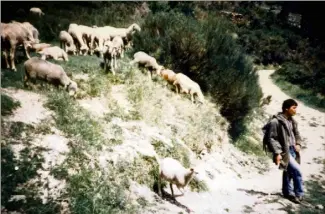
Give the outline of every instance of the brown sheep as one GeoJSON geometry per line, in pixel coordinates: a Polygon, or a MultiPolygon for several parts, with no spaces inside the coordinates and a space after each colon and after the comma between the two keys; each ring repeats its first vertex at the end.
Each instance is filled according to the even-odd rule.
{"type": "Polygon", "coordinates": [[[30,58],[28,51],[28,49],[34,42],[35,41],[31,31],[27,30],[21,23],[13,22],[15,23],[1,23],[1,47],[4,51],[4,56],[7,68],[11,68],[14,72],[15,71],[17,70],[15,66],[15,57],[16,47],[19,45],[23,45],[24,47],[25,54],[28,59],[30,58]],[[10,54],[11,67],[9,64],[8,59],[8,50],[10,54]]]}
{"type": "Polygon", "coordinates": [[[25,73],[24,79],[25,85],[29,79],[38,79],[49,82],[55,84],[59,84],[63,86],[67,90],[68,90],[70,95],[75,95],[78,90],[78,88],[77,83],[71,80],[67,75],[62,67],[62,66],[55,64],[39,58],[37,57],[32,57],[24,63],[25,73]]]}

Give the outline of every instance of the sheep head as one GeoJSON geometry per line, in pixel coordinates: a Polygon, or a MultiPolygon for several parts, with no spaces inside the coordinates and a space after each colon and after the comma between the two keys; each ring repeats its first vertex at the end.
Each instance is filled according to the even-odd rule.
{"type": "Polygon", "coordinates": [[[71,96],[75,95],[78,90],[78,88],[77,83],[71,80],[69,83],[68,87],[67,85],[67,90],[69,91],[69,95],[71,96]]]}
{"type": "Polygon", "coordinates": [[[161,75],[161,72],[165,69],[164,66],[159,65],[156,69],[156,73],[157,75],[161,75]]]}
{"type": "Polygon", "coordinates": [[[198,93],[198,99],[199,103],[204,104],[205,102],[205,100],[203,95],[200,91],[200,93],[198,93]]]}
{"type": "Polygon", "coordinates": [[[136,31],[140,32],[141,30],[140,26],[138,24],[134,23],[135,24],[130,25],[127,30],[128,33],[126,34],[132,34],[136,32],[136,31]]]}
{"type": "Polygon", "coordinates": [[[198,173],[194,168],[190,168],[186,174],[185,177],[185,185],[187,185],[198,173]]]}

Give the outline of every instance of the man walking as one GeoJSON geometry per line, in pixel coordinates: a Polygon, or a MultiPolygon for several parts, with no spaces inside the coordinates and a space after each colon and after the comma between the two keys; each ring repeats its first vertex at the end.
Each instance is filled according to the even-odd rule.
{"type": "Polygon", "coordinates": [[[302,201],[304,193],[303,187],[302,174],[300,168],[300,160],[301,138],[298,130],[297,123],[292,117],[296,114],[296,110],[298,105],[296,101],[292,99],[288,99],[283,102],[282,107],[282,111],[275,115],[273,117],[269,124],[269,129],[267,139],[273,153],[274,161],[276,165],[279,165],[279,169],[283,169],[282,186],[282,192],[284,197],[296,203],[300,203],[302,201]],[[291,180],[293,180],[293,185],[292,187],[291,180]]]}

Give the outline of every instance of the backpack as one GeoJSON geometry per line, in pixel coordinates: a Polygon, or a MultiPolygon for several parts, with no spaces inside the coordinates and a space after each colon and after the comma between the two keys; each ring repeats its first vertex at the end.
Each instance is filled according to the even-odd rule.
{"type": "Polygon", "coordinates": [[[271,119],[270,117],[268,121],[262,128],[262,130],[264,134],[263,139],[263,152],[264,150],[267,155],[268,153],[269,152],[273,152],[273,149],[268,140],[268,138],[270,130],[270,123],[273,118],[272,116],[271,119]]]}

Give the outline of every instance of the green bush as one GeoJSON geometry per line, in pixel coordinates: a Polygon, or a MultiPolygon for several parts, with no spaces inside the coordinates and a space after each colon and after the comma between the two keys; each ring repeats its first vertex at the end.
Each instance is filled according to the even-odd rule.
{"type": "Polygon", "coordinates": [[[3,116],[7,115],[12,114],[15,109],[21,106],[20,102],[18,101],[13,100],[11,97],[5,94],[1,93],[1,116],[3,116]]]}
{"type": "Polygon", "coordinates": [[[257,106],[262,94],[257,81],[257,75],[253,72],[252,63],[246,56],[241,48],[231,36],[226,31],[235,31],[235,26],[229,22],[221,18],[208,17],[206,20],[200,21],[176,12],[159,12],[161,13],[152,14],[147,17],[142,27],[142,31],[134,37],[134,52],[139,51],[143,51],[155,57],[159,63],[177,72],[181,72],[189,76],[190,78],[199,83],[203,91],[209,93],[221,106],[221,113],[231,122],[234,136],[241,131],[239,127],[240,122],[253,108],[257,106]]]}
{"type": "Polygon", "coordinates": [[[302,88],[307,89],[313,89],[314,92],[319,93],[325,95],[325,64],[323,63],[313,67],[315,68],[311,68],[303,64],[299,64],[287,62],[278,70],[277,70],[276,74],[283,78],[285,81],[302,86],[302,88]]]}

